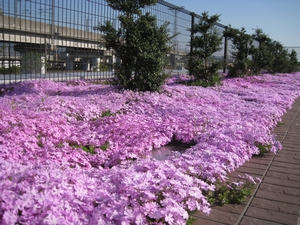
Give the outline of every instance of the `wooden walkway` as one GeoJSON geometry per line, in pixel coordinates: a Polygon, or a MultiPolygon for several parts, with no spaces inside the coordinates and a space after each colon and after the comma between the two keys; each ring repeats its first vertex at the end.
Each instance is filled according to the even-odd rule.
{"type": "Polygon", "coordinates": [[[300,225],[300,97],[294,101],[292,108],[282,118],[282,124],[275,128],[276,138],[282,143],[283,149],[276,154],[269,153],[262,157],[255,157],[234,172],[228,177],[235,177],[239,174],[243,175],[246,173],[255,177],[261,178],[262,182],[258,184],[251,197],[248,198],[244,205],[226,205],[221,207],[217,206],[212,207],[211,215],[207,216],[200,212],[193,214],[196,220],[192,225],[217,225],[221,224],[246,225],[281,225],[285,224],[292,225],[300,225]]]}

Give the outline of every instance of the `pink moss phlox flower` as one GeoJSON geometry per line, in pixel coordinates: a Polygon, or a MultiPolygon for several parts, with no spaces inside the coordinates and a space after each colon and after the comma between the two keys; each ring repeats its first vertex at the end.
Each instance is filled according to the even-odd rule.
{"type": "MultiPolygon", "coordinates": [[[[249,160],[253,154],[259,153],[258,144],[270,146],[270,151],[275,153],[282,147],[273,134],[273,130],[283,115],[300,94],[300,73],[272,75],[268,74],[244,78],[224,79],[221,86],[212,88],[192,87],[177,84],[177,81],[191,79],[186,75],[172,77],[163,87],[160,93],[137,93],[129,91],[122,91],[107,85],[96,85],[85,81],[54,82],[46,80],[29,81],[15,85],[9,92],[1,91],[0,104],[0,224],[147,224],[154,220],[158,224],[185,224],[189,211],[198,210],[209,213],[210,207],[204,193],[209,190],[214,190],[214,183],[218,180],[226,180],[228,174],[249,160]],[[174,140],[194,144],[183,153],[175,152],[162,162],[152,158],[152,151],[169,143],[174,140]]],[[[246,177],[250,181],[257,181],[253,178],[246,177]]]]}

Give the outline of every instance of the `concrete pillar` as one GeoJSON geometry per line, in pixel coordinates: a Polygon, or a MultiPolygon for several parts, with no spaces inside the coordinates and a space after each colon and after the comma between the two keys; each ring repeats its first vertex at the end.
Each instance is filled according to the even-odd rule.
{"type": "Polygon", "coordinates": [[[41,74],[45,74],[46,72],[46,59],[43,55],[41,58],[41,74]]]}
{"type": "Polygon", "coordinates": [[[82,69],[85,70],[89,71],[91,69],[90,60],[89,58],[83,58],[82,61],[82,69]]]}
{"type": "Polygon", "coordinates": [[[177,55],[175,54],[171,54],[170,56],[170,60],[172,68],[176,70],[177,68],[177,55]]]}
{"type": "Polygon", "coordinates": [[[5,60],[4,62],[3,60],[3,67],[8,68],[9,68],[9,61],[5,60]]]}
{"type": "Polygon", "coordinates": [[[73,70],[74,68],[74,58],[66,58],[66,70],[73,70]]]}
{"type": "Polygon", "coordinates": [[[95,68],[92,70],[96,71],[100,71],[99,67],[101,60],[100,58],[93,58],[92,61],[92,68],[95,68]]]}
{"type": "Polygon", "coordinates": [[[112,58],[112,63],[115,64],[117,60],[115,55],[113,53],[112,58]]]}

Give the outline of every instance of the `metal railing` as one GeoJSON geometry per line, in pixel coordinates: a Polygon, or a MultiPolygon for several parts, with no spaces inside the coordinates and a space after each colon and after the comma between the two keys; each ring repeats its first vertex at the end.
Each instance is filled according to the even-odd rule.
{"type": "MultiPolygon", "coordinates": [[[[105,21],[110,20],[117,29],[119,27],[118,12],[110,8],[105,0],[66,0],[62,1],[54,0],[0,0],[0,84],[9,84],[30,79],[34,79],[43,78],[58,81],[62,81],[78,79],[88,79],[95,80],[111,78],[113,75],[113,65],[116,61],[116,57],[111,50],[105,48],[105,44],[100,32],[92,29],[99,24],[104,24],[105,21]]],[[[143,12],[148,12],[156,16],[158,25],[161,25],[167,21],[169,22],[170,35],[177,34],[171,43],[173,47],[168,57],[169,63],[166,69],[183,69],[187,53],[191,52],[189,43],[192,35],[190,31],[192,24],[197,22],[201,17],[197,14],[191,12],[180,6],[176,6],[170,3],[160,0],[156,5],[143,9],[143,12]]],[[[217,57],[223,58],[227,56],[227,42],[224,37],[224,46],[222,50],[216,53],[217,57]]],[[[223,24],[218,24],[221,33],[226,28],[223,24]]]]}

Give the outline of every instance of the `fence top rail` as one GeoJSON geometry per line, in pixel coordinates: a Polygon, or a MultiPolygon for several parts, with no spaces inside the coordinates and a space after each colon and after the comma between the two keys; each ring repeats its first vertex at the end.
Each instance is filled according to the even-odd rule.
{"type": "MultiPolygon", "coordinates": [[[[226,29],[228,26],[226,25],[224,25],[220,23],[216,23],[216,25],[222,28],[226,29]]],[[[196,18],[200,19],[203,17],[199,15],[197,15],[199,14],[194,14],[196,18]]]]}
{"type": "MultiPolygon", "coordinates": [[[[177,6],[165,1],[161,0],[159,0],[158,3],[165,6],[170,8],[171,9],[176,10],[189,15],[193,15],[197,18],[200,19],[203,17],[200,15],[195,13],[188,10],[183,7],[177,6]]],[[[229,26],[224,25],[220,23],[217,23],[216,25],[222,28],[226,29],[229,26]]]]}
{"type": "Polygon", "coordinates": [[[300,48],[300,46],[283,46],[286,48],[300,48]]]}
{"type": "Polygon", "coordinates": [[[187,10],[182,6],[177,6],[168,2],[161,0],[159,0],[158,3],[165,6],[170,8],[171,9],[179,11],[186,14],[191,14],[191,12],[187,10]]]}

